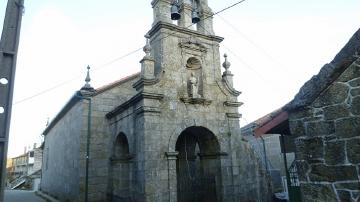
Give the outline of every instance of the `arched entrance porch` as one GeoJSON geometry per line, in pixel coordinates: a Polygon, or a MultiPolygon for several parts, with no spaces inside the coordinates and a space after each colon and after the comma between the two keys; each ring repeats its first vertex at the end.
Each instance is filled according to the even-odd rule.
{"type": "Polygon", "coordinates": [[[221,201],[221,190],[222,184],[221,175],[220,148],[219,143],[215,135],[211,131],[206,128],[193,126],[186,129],[179,135],[176,144],[176,151],[178,152],[178,156],[176,164],[177,188],[177,194],[178,202],[212,202],[221,201]]]}

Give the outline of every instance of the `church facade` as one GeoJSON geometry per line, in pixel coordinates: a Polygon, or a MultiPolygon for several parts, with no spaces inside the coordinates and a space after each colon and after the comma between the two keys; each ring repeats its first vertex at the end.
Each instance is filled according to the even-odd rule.
{"type": "Polygon", "coordinates": [[[241,115],[237,109],[243,104],[237,100],[240,92],[233,88],[233,76],[229,70],[230,64],[225,54],[223,61],[220,57],[219,46],[223,38],[214,35],[212,18],[213,14],[206,0],[191,1],[181,0],[175,4],[168,0],[153,0],[154,20],[152,28],[147,34],[147,42],[144,48],[145,55],[141,62],[141,72],[95,90],[87,83],[80,91],[75,94],[45,131],[44,163],[41,186],[41,190],[64,201],[167,201],[189,202],[194,201],[271,201],[271,186],[265,173],[260,167],[258,160],[241,136],[239,119],[241,115]],[[194,10],[199,20],[193,30],[194,10]],[[177,25],[172,22],[171,17],[177,18],[177,25]],[[223,73],[220,66],[224,67],[223,73]]]}

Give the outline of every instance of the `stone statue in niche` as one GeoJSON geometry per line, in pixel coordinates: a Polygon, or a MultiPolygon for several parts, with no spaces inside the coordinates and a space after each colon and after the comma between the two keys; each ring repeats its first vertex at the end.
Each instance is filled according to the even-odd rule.
{"type": "Polygon", "coordinates": [[[191,72],[191,75],[188,82],[189,84],[189,97],[194,98],[199,98],[201,97],[198,92],[198,80],[195,76],[194,72],[191,72]]]}

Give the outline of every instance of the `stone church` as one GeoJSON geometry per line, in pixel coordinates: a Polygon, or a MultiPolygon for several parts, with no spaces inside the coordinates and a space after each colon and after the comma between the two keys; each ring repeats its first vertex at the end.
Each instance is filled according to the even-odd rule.
{"type": "Polygon", "coordinates": [[[63,201],[86,201],[189,202],[254,201],[258,202],[271,200],[271,186],[265,173],[261,168],[254,154],[241,137],[239,119],[241,115],[237,109],[243,104],[237,100],[240,92],[233,88],[233,76],[229,70],[230,64],[226,55],[221,59],[218,47],[224,38],[215,35],[213,29],[212,12],[206,0],[180,0],[175,3],[169,0],[153,0],[151,4],[154,12],[154,20],[151,30],[146,34],[147,42],[144,48],[145,55],[141,62],[141,72],[119,80],[94,90],[89,83],[89,73],[84,87],[74,95],[44,131],[45,140],[41,187],[41,191],[53,196],[63,201]],[[196,29],[191,25],[196,22],[196,29]],[[220,66],[224,67],[223,73],[220,66]]]}

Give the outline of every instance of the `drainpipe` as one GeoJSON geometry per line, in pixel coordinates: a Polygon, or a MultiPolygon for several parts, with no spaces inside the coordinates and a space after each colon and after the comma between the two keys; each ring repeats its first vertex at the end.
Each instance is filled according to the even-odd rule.
{"type": "Polygon", "coordinates": [[[287,186],[288,190],[289,201],[292,201],[290,197],[290,189],[291,185],[290,176],[288,169],[287,163],[286,152],[286,148],[284,139],[284,135],[282,133],[281,136],[281,142],[283,146],[283,155],[285,170],[287,182],[287,186]]]}
{"type": "Polygon", "coordinates": [[[267,155],[265,141],[261,135],[260,137],[261,139],[263,144],[264,156],[265,164],[267,173],[269,173],[268,164],[267,155]]]}
{"type": "Polygon", "coordinates": [[[85,202],[89,201],[88,200],[88,189],[89,171],[89,165],[90,147],[91,129],[91,103],[92,105],[91,98],[82,96],[80,92],[79,91],[75,96],[83,100],[88,100],[89,103],[88,108],[88,117],[87,132],[86,157],[85,177],[85,202]]]}

